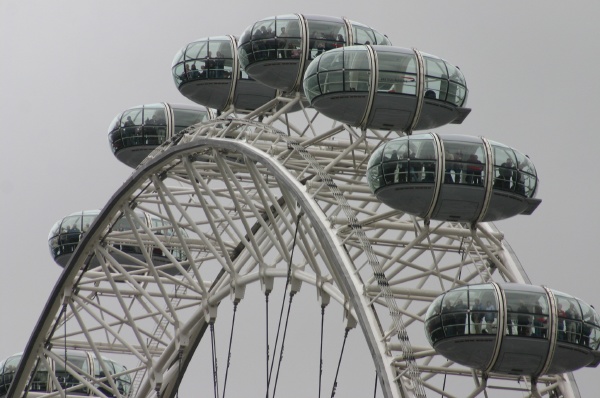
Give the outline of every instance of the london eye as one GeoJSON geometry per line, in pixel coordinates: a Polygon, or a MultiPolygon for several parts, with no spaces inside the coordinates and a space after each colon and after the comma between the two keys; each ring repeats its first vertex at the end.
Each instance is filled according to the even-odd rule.
{"type": "Polygon", "coordinates": [[[49,236],[50,253],[63,270],[23,353],[2,361],[0,396],[177,397],[182,383],[190,382],[204,395],[352,395],[357,381],[368,394],[387,397],[464,396],[575,396],[573,370],[599,364],[600,320],[591,306],[568,294],[531,286],[523,268],[494,221],[533,214],[539,204],[537,170],[528,156],[493,137],[441,134],[444,124],[461,124],[469,114],[467,79],[449,61],[420,51],[392,46],[390,39],[368,26],[343,18],[292,14],[266,18],[251,25],[239,36],[208,36],[183,47],[172,64],[173,80],[182,94],[199,105],[155,104],[137,106],[121,112],[109,126],[109,142],[116,159],[136,169],[100,210],[75,212],[56,223],[49,236]],[[198,361],[204,373],[187,371],[198,361]],[[562,306],[576,308],[568,315],[559,311],[562,306]],[[476,307],[476,302],[492,301],[489,307],[476,307]],[[527,310],[516,308],[524,300],[527,310]]]}

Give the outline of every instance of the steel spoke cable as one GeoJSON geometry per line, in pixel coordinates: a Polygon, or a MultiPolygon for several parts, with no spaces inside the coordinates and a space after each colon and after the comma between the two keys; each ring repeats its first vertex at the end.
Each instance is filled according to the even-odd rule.
{"type": "MultiPolygon", "coordinates": [[[[68,375],[67,368],[68,370],[67,363],[68,360],[67,355],[67,310],[65,307],[64,316],[64,358],[65,374],[66,374],[65,378],[69,376],[68,375]]],[[[67,304],[65,301],[64,305],[66,308],[67,304]]],[[[67,384],[65,379],[65,381],[65,388],[67,384]]]]}
{"type": "Polygon", "coordinates": [[[375,378],[374,389],[374,393],[373,397],[375,398],[376,396],[377,391],[377,387],[378,381],[377,372],[375,372],[375,378]]]}
{"type": "Polygon", "coordinates": [[[212,357],[213,375],[214,398],[219,398],[218,385],[218,374],[216,352],[216,340],[214,330],[214,322],[212,321],[210,322],[211,342],[212,357]]]}
{"type": "MultiPolygon", "coordinates": [[[[291,279],[291,272],[293,256],[299,227],[299,223],[302,213],[297,214],[296,226],[294,236],[292,244],[291,251],[289,258],[287,274],[285,287],[283,293],[282,302],[278,324],[273,354],[273,361],[271,361],[270,366],[267,377],[267,386],[266,397],[270,396],[269,395],[270,383],[272,375],[276,354],[281,328],[282,319],[285,306],[285,298],[291,279]]],[[[291,303],[293,294],[290,292],[290,305],[291,303]]],[[[289,316],[289,305],[288,307],[288,318],[289,316]]],[[[286,325],[287,327],[287,320],[286,325]]]]}
{"type": "Polygon", "coordinates": [[[338,365],[337,367],[334,381],[331,394],[331,398],[333,398],[335,395],[338,383],[337,382],[341,365],[341,363],[348,334],[350,329],[349,328],[345,328],[343,343],[338,361],[338,365]]]}
{"type": "Polygon", "coordinates": [[[238,303],[238,301],[235,301],[234,303],[231,328],[229,343],[227,358],[227,362],[225,374],[224,381],[222,396],[224,398],[225,398],[227,382],[229,369],[230,369],[231,357],[231,352],[233,337],[234,328],[235,322],[238,303]]]}
{"type": "Polygon", "coordinates": [[[403,358],[408,367],[408,376],[415,385],[414,390],[417,397],[422,398],[426,396],[421,377],[404,322],[395,300],[383,269],[361,224],[352,208],[333,179],[305,147],[282,132],[270,126],[262,127],[280,136],[290,150],[295,152],[299,155],[317,172],[317,176],[330,191],[341,212],[346,216],[353,233],[357,238],[371,268],[376,280],[382,291],[382,296],[385,301],[392,319],[392,326],[402,348],[403,358]]]}
{"type": "Polygon", "coordinates": [[[283,358],[284,349],[285,341],[287,333],[289,321],[289,317],[294,294],[293,292],[290,292],[290,295],[288,307],[286,319],[283,336],[280,351],[278,366],[276,374],[275,383],[273,387],[273,398],[275,397],[275,395],[278,379],[283,358]]]}
{"type": "Polygon", "coordinates": [[[268,397],[269,383],[269,362],[270,358],[269,335],[269,297],[270,291],[266,290],[265,295],[266,322],[266,365],[266,397],[268,397]]]}
{"type": "Polygon", "coordinates": [[[324,317],[325,307],[323,304],[321,307],[321,318],[320,341],[320,350],[319,373],[318,396],[319,398],[321,397],[323,366],[323,351],[324,329],[324,317]]]}

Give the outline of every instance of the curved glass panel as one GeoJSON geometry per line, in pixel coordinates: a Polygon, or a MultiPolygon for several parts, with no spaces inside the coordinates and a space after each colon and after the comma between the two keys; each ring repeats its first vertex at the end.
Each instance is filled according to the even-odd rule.
{"type": "Polygon", "coordinates": [[[600,343],[600,317],[593,307],[580,300],[577,300],[582,310],[583,316],[583,320],[581,337],[579,343],[583,346],[597,350],[599,349],[600,343]]]}
{"type": "Polygon", "coordinates": [[[447,100],[448,92],[448,80],[446,66],[442,60],[432,57],[424,56],[425,72],[425,82],[426,98],[433,99],[437,99],[445,101],[447,100]]]}
{"type": "Polygon", "coordinates": [[[466,86],[466,81],[463,74],[462,73],[458,67],[456,67],[446,62],[446,67],[448,71],[449,77],[450,80],[464,86],[466,86]]]}
{"type": "Polygon", "coordinates": [[[557,304],[558,328],[558,340],[575,344],[578,344],[581,340],[582,323],[583,317],[578,301],[574,298],[563,293],[555,292],[557,304]]]}
{"type": "MultiPolygon", "coordinates": [[[[81,382],[65,369],[65,352],[57,353],[62,359],[61,361],[55,361],[55,370],[54,372],[58,381],[63,389],[70,389],[76,394],[87,393],[88,389],[81,385],[81,382]]],[[[86,374],[90,374],[87,354],[75,351],[67,352],[67,356],[70,368],[78,369],[86,374]]]]}
{"type": "Polygon", "coordinates": [[[143,111],[144,123],[142,127],[141,145],[159,145],[166,140],[167,127],[166,122],[166,113],[164,105],[155,105],[145,106],[143,111]]]}
{"type": "Polygon", "coordinates": [[[469,141],[465,141],[447,136],[443,136],[443,142],[445,157],[445,170],[444,183],[472,185],[485,186],[485,167],[486,159],[482,140],[475,138],[469,141]]]}
{"type": "Polygon", "coordinates": [[[517,165],[516,157],[513,150],[510,148],[501,144],[490,141],[493,152],[494,160],[494,188],[509,191],[515,191],[516,187],[516,163],[517,165]]]}
{"type": "Polygon", "coordinates": [[[271,17],[257,22],[246,30],[241,36],[238,48],[240,57],[240,61],[243,68],[255,62],[272,59],[283,58],[299,58],[301,51],[301,33],[299,17],[295,15],[282,15],[284,16],[271,17]]]}
{"type": "Polygon", "coordinates": [[[391,41],[384,35],[376,31],[374,31],[375,37],[375,44],[379,45],[383,45],[390,46],[392,45],[391,41]]]}
{"type": "MultiPolygon", "coordinates": [[[[370,76],[372,64],[367,46],[351,46],[325,53],[318,60],[319,66],[309,66],[305,75],[305,92],[311,103],[318,95],[341,91],[352,91],[367,92],[370,88],[370,76]],[[343,61],[338,55],[343,53],[343,61]],[[317,80],[312,76],[319,74],[317,80]]],[[[378,69],[377,93],[381,93],[416,96],[418,84],[418,64],[417,57],[414,51],[408,49],[376,45],[373,49],[377,59],[373,61],[378,69]]],[[[429,55],[424,57],[425,67],[426,72],[424,77],[424,95],[425,101],[434,100],[441,100],[455,107],[460,107],[465,103],[468,92],[462,75],[457,68],[452,66],[441,59],[429,55]],[[449,72],[455,80],[450,81],[449,72]]],[[[412,111],[415,105],[411,102],[409,106],[412,111]]]]}
{"type": "Polygon", "coordinates": [[[495,334],[497,329],[497,302],[494,290],[489,284],[485,284],[481,285],[474,285],[469,287],[469,301],[468,305],[470,310],[470,315],[469,320],[470,326],[468,330],[470,334],[495,334]]]}
{"type": "Polygon", "coordinates": [[[437,162],[437,152],[434,144],[433,137],[429,134],[420,134],[418,135],[413,135],[409,140],[409,157],[407,170],[409,174],[408,177],[410,182],[424,182],[431,183],[435,182],[435,173],[437,162]]]}
{"type": "Polygon", "coordinates": [[[368,181],[373,192],[382,186],[400,183],[435,183],[438,154],[431,134],[426,133],[395,139],[390,141],[376,151],[369,161],[368,170],[368,181]]]}
{"type": "Polygon", "coordinates": [[[344,91],[349,91],[368,92],[370,88],[370,65],[368,53],[363,49],[358,50],[344,50],[344,91]]]}
{"type": "Polygon", "coordinates": [[[133,108],[126,111],[121,115],[119,127],[115,130],[109,131],[109,140],[114,154],[121,149],[133,146],[153,145],[154,146],[159,145],[166,140],[167,130],[166,112],[164,104],[152,104],[133,108]]]}
{"type": "Polygon", "coordinates": [[[310,101],[318,95],[329,93],[345,91],[360,92],[368,92],[370,88],[370,64],[369,55],[365,48],[352,47],[351,49],[345,48],[328,52],[324,54],[308,66],[305,75],[305,93],[310,101]]]}
{"type": "Polygon", "coordinates": [[[127,368],[115,362],[111,361],[114,368],[115,373],[117,376],[115,380],[116,384],[118,390],[121,395],[129,396],[131,389],[132,380],[129,374],[122,374],[127,371],[127,368]]]}
{"type": "Polygon", "coordinates": [[[442,307],[441,306],[443,296],[438,296],[432,303],[429,307],[426,314],[426,323],[425,323],[427,332],[426,334],[429,341],[432,345],[436,342],[444,337],[444,333],[442,325],[440,316],[442,307]]]}
{"type": "MultiPolygon", "coordinates": [[[[164,104],[154,104],[143,106],[135,107],[124,112],[115,119],[120,122],[111,124],[108,136],[109,142],[114,154],[125,148],[143,146],[157,146],[166,141],[168,130],[168,123],[167,119],[166,108],[164,104]]],[[[204,108],[195,108],[182,105],[171,107],[174,114],[174,135],[185,128],[205,120],[208,118],[208,111],[204,108]]]]}
{"type": "Polygon", "coordinates": [[[527,197],[533,197],[535,194],[537,186],[537,181],[536,172],[532,162],[530,161],[528,157],[519,152],[515,151],[517,161],[516,165],[518,170],[517,172],[515,192],[527,197]]]}
{"type": "Polygon", "coordinates": [[[232,41],[229,37],[223,36],[211,37],[197,41],[188,45],[181,51],[182,55],[178,53],[173,61],[172,68],[173,77],[177,87],[190,81],[202,79],[230,79],[233,73],[234,54],[232,41]]]}
{"type": "Polygon", "coordinates": [[[425,66],[425,97],[429,99],[436,99],[444,101],[460,107],[465,104],[468,91],[467,92],[466,82],[462,73],[456,67],[445,61],[437,57],[428,54],[422,53],[425,66]]]}
{"type": "MultiPolygon", "coordinates": [[[[73,253],[84,233],[88,231],[91,225],[100,212],[96,210],[75,213],[55,223],[50,232],[49,237],[49,247],[54,259],[61,255],[73,253]]],[[[170,236],[174,234],[173,229],[169,223],[160,219],[153,218],[149,220],[149,226],[154,229],[156,234],[170,236]]],[[[115,223],[112,228],[112,232],[121,232],[133,230],[126,217],[122,216],[115,223]]],[[[140,248],[134,245],[125,245],[121,244],[115,246],[124,252],[140,254],[142,253],[140,248]]],[[[169,248],[169,251],[176,259],[181,260],[185,258],[185,254],[181,248],[169,248]]],[[[164,257],[166,256],[159,248],[153,248],[153,254],[164,257]]],[[[148,223],[146,214],[139,212],[138,217],[148,223]]],[[[136,222],[136,230],[143,228],[136,222]]]]}
{"type": "Polygon", "coordinates": [[[514,335],[547,339],[548,337],[548,325],[549,309],[548,300],[545,292],[536,292],[512,290],[509,288],[505,288],[507,311],[507,328],[505,332],[506,335],[514,335]]]}
{"type": "MultiPolygon", "coordinates": [[[[40,362],[37,366],[37,370],[29,384],[29,392],[47,392],[56,391],[56,387],[50,385],[58,382],[62,388],[70,388],[69,394],[84,396],[90,395],[91,391],[86,387],[70,373],[65,370],[65,351],[53,351],[62,360],[56,361],[49,358],[55,375],[50,378],[45,362],[40,362]]],[[[70,371],[75,371],[83,375],[93,375],[98,378],[106,377],[97,358],[93,359],[94,368],[92,372],[88,353],[69,350],[67,354],[70,371]]],[[[105,366],[111,375],[117,375],[113,378],[122,397],[129,397],[131,390],[131,378],[129,374],[122,374],[128,371],[125,367],[103,357],[105,366]]],[[[23,354],[17,354],[0,363],[0,395],[7,393],[15,373],[23,354]]],[[[107,396],[111,397],[115,396],[113,391],[100,385],[95,386],[107,396]]],[[[108,385],[108,381],[104,380],[104,384],[108,385]]]]}
{"type": "Polygon", "coordinates": [[[529,198],[534,198],[537,190],[538,179],[535,168],[530,159],[521,153],[501,144],[490,141],[492,147],[494,158],[494,189],[510,191],[529,198]]]}
{"type": "Polygon", "coordinates": [[[326,51],[336,48],[343,47],[347,41],[346,26],[344,22],[340,20],[339,22],[327,21],[308,19],[307,21],[309,36],[309,59],[312,59],[326,51]]]}
{"type": "Polygon", "coordinates": [[[370,158],[368,163],[367,178],[368,183],[372,191],[374,192],[381,187],[385,185],[383,178],[383,174],[382,165],[381,159],[386,145],[381,145],[373,152],[370,158]]]}
{"type": "Polygon", "coordinates": [[[409,53],[385,51],[377,51],[379,75],[378,79],[378,91],[416,96],[417,83],[417,65],[415,53],[409,53]]]}
{"type": "Polygon", "coordinates": [[[14,378],[15,373],[20,361],[22,355],[19,354],[11,357],[5,360],[2,365],[2,369],[0,371],[0,394],[6,394],[14,378]]]}
{"type": "Polygon", "coordinates": [[[60,255],[73,252],[81,239],[83,233],[88,232],[90,225],[100,212],[95,210],[93,211],[88,211],[75,213],[56,222],[53,226],[48,237],[50,250],[54,258],[60,255]]]}
{"type": "Polygon", "coordinates": [[[392,45],[388,38],[384,35],[373,29],[363,24],[354,21],[350,21],[354,37],[354,42],[351,44],[358,45],[370,44],[377,45],[392,45]]]}
{"type": "Polygon", "coordinates": [[[174,130],[174,134],[178,133],[182,130],[186,128],[202,122],[208,120],[208,112],[205,110],[200,111],[198,110],[186,109],[174,108],[173,110],[175,123],[174,130]]]}
{"type": "Polygon", "coordinates": [[[463,335],[466,333],[468,326],[467,322],[468,318],[467,314],[468,310],[468,288],[459,288],[448,292],[444,297],[442,302],[441,319],[446,338],[459,335],[463,335]]]}

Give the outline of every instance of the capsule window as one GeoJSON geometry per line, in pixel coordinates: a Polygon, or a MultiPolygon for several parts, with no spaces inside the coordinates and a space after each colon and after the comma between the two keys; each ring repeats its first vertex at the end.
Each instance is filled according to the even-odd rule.
{"type": "Polygon", "coordinates": [[[309,42],[309,60],[325,52],[335,48],[342,47],[346,40],[345,35],[345,24],[337,22],[322,21],[312,20],[308,20],[309,42]]]}
{"type": "MultiPolygon", "coordinates": [[[[465,87],[454,82],[447,83],[448,91],[446,101],[451,103],[457,106],[461,106],[465,101],[467,92],[465,87]]],[[[444,81],[440,82],[442,87],[446,85],[444,81]]]]}
{"type": "Polygon", "coordinates": [[[344,91],[368,92],[370,88],[370,71],[366,70],[365,71],[355,70],[345,71],[344,72],[344,91]]]}
{"type": "Polygon", "coordinates": [[[581,309],[577,300],[572,297],[565,296],[555,293],[557,301],[558,331],[558,340],[576,344],[581,341],[582,321],[583,317],[582,316],[581,309]]]}
{"type": "Polygon", "coordinates": [[[597,350],[600,343],[600,318],[593,308],[583,301],[577,300],[582,310],[583,316],[583,321],[581,334],[580,345],[597,350]]]}
{"type": "MultiPolygon", "coordinates": [[[[75,391],[81,392],[81,390],[85,388],[81,385],[80,381],[65,369],[64,354],[58,354],[64,359],[61,361],[56,361],[55,364],[56,367],[55,372],[56,378],[59,382],[62,388],[67,389],[71,389],[78,385],[81,387],[75,391]]],[[[68,360],[70,368],[80,369],[85,374],[90,374],[87,356],[83,355],[76,355],[73,353],[68,354],[68,360]]]]}
{"type": "Polygon", "coordinates": [[[376,40],[375,44],[380,45],[391,45],[391,43],[387,37],[376,31],[374,31],[375,39],[376,40]]]}
{"type": "Polygon", "coordinates": [[[548,339],[548,326],[549,308],[546,293],[522,292],[515,292],[506,290],[507,312],[507,326],[506,335],[511,335],[529,337],[534,337],[548,339]]]}
{"type": "Polygon", "coordinates": [[[311,99],[317,96],[322,94],[320,88],[317,74],[311,76],[306,79],[304,85],[306,92],[308,98],[311,99]]]}
{"type": "Polygon", "coordinates": [[[175,134],[179,133],[183,129],[196,124],[202,122],[206,120],[208,116],[207,112],[193,110],[183,109],[174,109],[174,119],[176,123],[174,131],[175,134]]]}
{"type": "Polygon", "coordinates": [[[468,304],[468,289],[457,289],[449,292],[444,297],[443,301],[441,318],[445,334],[447,337],[465,334],[468,326],[467,322],[468,304]]]}
{"type": "Polygon", "coordinates": [[[376,44],[377,41],[371,28],[366,27],[353,25],[354,29],[354,45],[369,44],[376,44]]]}
{"type": "Polygon", "coordinates": [[[492,144],[494,156],[494,188],[509,191],[516,191],[517,175],[516,167],[517,163],[515,155],[513,150],[507,147],[496,144],[492,144]]]}
{"type": "Polygon", "coordinates": [[[384,185],[382,166],[381,162],[383,153],[385,146],[383,145],[377,148],[372,154],[369,160],[367,176],[368,182],[374,192],[375,191],[384,185]]]}
{"type": "Polygon", "coordinates": [[[410,95],[416,95],[417,74],[416,59],[414,55],[381,51],[378,54],[378,64],[379,74],[378,91],[384,91],[410,95]]]}
{"type": "Polygon", "coordinates": [[[199,41],[190,44],[186,50],[185,55],[185,60],[190,60],[201,59],[205,58],[208,54],[207,41],[199,41]]]}
{"type": "Polygon", "coordinates": [[[444,183],[450,183],[483,186],[485,181],[485,164],[486,160],[483,145],[482,143],[477,143],[453,141],[444,140],[445,160],[445,176],[444,183]]]}

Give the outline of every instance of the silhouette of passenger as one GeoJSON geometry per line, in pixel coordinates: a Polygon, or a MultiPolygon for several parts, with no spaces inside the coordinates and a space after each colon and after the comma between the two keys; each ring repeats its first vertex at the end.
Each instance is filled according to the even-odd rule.
{"type": "Polygon", "coordinates": [[[204,73],[200,73],[195,64],[195,62],[191,67],[191,78],[194,79],[198,79],[202,77],[203,77],[204,73]]]}
{"type": "Polygon", "coordinates": [[[524,301],[520,301],[519,306],[517,309],[518,315],[517,314],[518,328],[518,336],[531,336],[531,320],[530,311],[526,306],[524,301]]]}
{"type": "Polygon", "coordinates": [[[398,164],[398,158],[397,151],[393,150],[391,155],[390,155],[389,159],[384,159],[384,164],[383,164],[385,180],[386,184],[391,184],[395,182],[395,175],[398,164]]]}
{"type": "Polygon", "coordinates": [[[467,184],[482,185],[482,173],[483,169],[482,162],[478,158],[477,154],[471,154],[469,158],[469,163],[471,163],[467,165],[467,171],[466,180],[467,184]]]}
{"type": "Polygon", "coordinates": [[[480,301],[479,299],[475,299],[474,303],[471,309],[471,319],[474,325],[475,333],[476,334],[481,334],[482,332],[482,325],[481,323],[484,315],[483,310],[483,305],[480,301]]]}
{"type": "Polygon", "coordinates": [[[516,175],[515,176],[516,170],[514,169],[514,165],[510,156],[505,162],[501,164],[499,171],[498,187],[509,191],[514,184],[516,175]]]}

